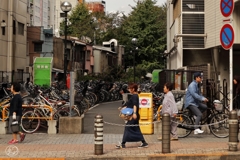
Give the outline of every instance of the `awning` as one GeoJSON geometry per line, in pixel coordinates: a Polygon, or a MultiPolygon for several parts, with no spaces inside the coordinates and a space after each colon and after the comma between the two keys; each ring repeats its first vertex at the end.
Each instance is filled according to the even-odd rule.
{"type": "Polygon", "coordinates": [[[62,69],[52,68],[52,72],[55,72],[64,73],[64,71],[62,69]]]}
{"type": "Polygon", "coordinates": [[[97,46],[93,46],[93,49],[98,50],[99,50],[112,53],[114,54],[118,54],[115,52],[111,51],[111,48],[109,47],[97,46]]]}
{"type": "Polygon", "coordinates": [[[85,45],[86,47],[86,44],[82,42],[76,41],[75,42],[76,44],[85,45]]]}

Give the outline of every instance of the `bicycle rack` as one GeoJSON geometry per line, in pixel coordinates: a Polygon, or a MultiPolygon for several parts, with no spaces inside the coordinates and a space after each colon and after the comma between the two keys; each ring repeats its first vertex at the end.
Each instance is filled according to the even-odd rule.
{"type": "MultiPolygon", "coordinates": [[[[34,120],[34,118],[38,119],[53,120],[53,116],[52,118],[53,114],[53,112],[52,107],[51,107],[47,105],[22,105],[23,108],[32,108],[43,107],[48,108],[50,112],[50,116],[48,117],[32,117],[34,120]]],[[[10,105],[6,105],[3,107],[2,116],[2,122],[5,122],[5,118],[7,118],[6,113],[6,108],[10,107],[8,106],[10,105]]],[[[30,117],[29,117],[27,118],[32,118],[30,117]]]]}

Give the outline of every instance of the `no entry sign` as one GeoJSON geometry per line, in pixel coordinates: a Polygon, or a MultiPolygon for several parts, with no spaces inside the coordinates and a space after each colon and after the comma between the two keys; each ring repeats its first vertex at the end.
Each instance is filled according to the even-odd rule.
{"type": "Polygon", "coordinates": [[[228,17],[232,14],[234,7],[234,0],[221,0],[220,4],[220,8],[221,12],[224,17],[228,17]]]}
{"type": "Polygon", "coordinates": [[[225,24],[222,28],[220,32],[220,39],[222,47],[226,50],[230,49],[232,46],[234,42],[234,31],[232,25],[228,24],[225,24]]]}

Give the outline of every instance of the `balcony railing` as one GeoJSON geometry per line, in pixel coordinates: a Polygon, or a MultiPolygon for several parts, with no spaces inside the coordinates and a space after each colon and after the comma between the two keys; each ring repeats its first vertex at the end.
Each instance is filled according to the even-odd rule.
{"type": "Polygon", "coordinates": [[[31,15],[33,15],[33,10],[30,6],[28,9],[28,13],[31,15]]]}

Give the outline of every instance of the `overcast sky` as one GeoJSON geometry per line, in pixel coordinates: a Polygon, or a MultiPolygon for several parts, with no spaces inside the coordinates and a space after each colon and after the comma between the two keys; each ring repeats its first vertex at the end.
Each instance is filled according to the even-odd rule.
{"type": "MultiPolygon", "coordinates": [[[[109,12],[122,11],[126,14],[130,13],[131,11],[131,7],[128,5],[135,6],[136,6],[136,2],[135,4],[134,0],[109,0],[105,0],[106,4],[106,12],[109,13],[109,12]]],[[[164,3],[168,1],[166,0],[157,0],[157,3],[156,4],[160,6],[164,3]]],[[[89,0],[91,1],[93,0],[89,0]]],[[[138,0],[135,0],[136,1],[138,0]]]]}

